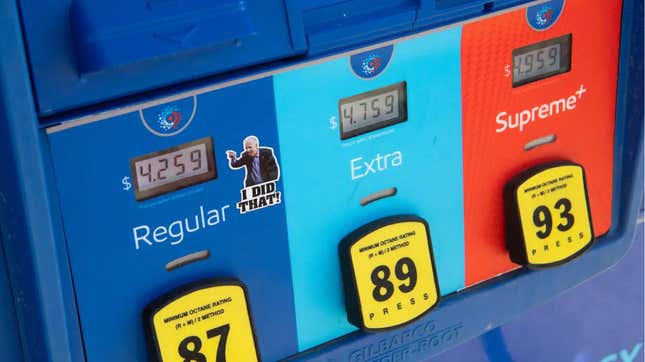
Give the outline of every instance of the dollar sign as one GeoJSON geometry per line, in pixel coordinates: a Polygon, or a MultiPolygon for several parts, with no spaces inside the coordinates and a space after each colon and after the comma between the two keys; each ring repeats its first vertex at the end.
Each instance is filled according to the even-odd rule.
{"type": "Polygon", "coordinates": [[[332,116],[329,120],[331,130],[335,130],[337,128],[338,124],[335,116],[332,116]]]}
{"type": "Polygon", "coordinates": [[[131,189],[132,187],[132,185],[129,180],[130,180],[130,177],[126,176],[122,179],[123,189],[123,190],[127,191],[131,189]]]}

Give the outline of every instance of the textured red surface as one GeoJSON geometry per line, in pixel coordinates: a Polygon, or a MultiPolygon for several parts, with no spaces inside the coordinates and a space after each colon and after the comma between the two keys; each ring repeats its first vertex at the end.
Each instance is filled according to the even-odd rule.
{"type": "Polygon", "coordinates": [[[544,31],[533,30],[526,21],[526,11],[521,10],[464,26],[462,49],[464,191],[465,195],[466,282],[469,286],[516,268],[510,261],[505,246],[505,240],[502,191],[507,181],[525,169],[546,162],[558,160],[569,160],[583,165],[586,173],[593,224],[596,236],[608,232],[611,221],[612,182],[615,108],[621,1],[566,0],[562,15],[552,27],[544,31]],[[511,66],[513,49],[572,33],[572,59],[570,72],[514,88],[505,73],[507,65],[511,66]],[[521,131],[517,128],[498,133],[497,115],[502,111],[512,115],[556,100],[574,95],[583,84],[586,91],[576,102],[575,109],[531,122],[521,131]],[[528,151],[524,151],[524,145],[531,140],[553,134],[557,136],[556,142],[528,151]]]}

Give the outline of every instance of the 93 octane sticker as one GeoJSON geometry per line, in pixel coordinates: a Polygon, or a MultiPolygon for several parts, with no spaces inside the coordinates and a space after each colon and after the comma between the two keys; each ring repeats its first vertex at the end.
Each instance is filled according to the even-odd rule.
{"type": "Polygon", "coordinates": [[[377,221],[363,227],[346,237],[340,244],[340,254],[343,273],[348,318],[350,322],[368,331],[388,329],[408,323],[428,312],[438,303],[440,297],[428,227],[424,220],[413,216],[398,216],[377,221]]]}
{"type": "Polygon", "coordinates": [[[208,281],[178,290],[153,302],[144,312],[144,320],[147,330],[148,341],[157,361],[164,362],[206,362],[259,361],[254,333],[246,298],[246,293],[242,284],[236,281],[208,281]]]}
{"type": "Polygon", "coordinates": [[[507,214],[507,238],[512,260],[520,264],[539,267],[554,266],[574,258],[590,247],[594,239],[584,172],[582,166],[567,162],[530,170],[512,181],[506,192],[507,214]]]}

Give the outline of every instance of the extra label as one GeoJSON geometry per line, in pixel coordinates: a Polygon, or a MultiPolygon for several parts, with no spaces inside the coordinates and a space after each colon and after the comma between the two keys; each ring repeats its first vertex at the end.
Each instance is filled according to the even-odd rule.
{"type": "Polygon", "coordinates": [[[151,352],[155,356],[154,360],[162,362],[206,362],[259,361],[254,333],[244,286],[236,281],[211,280],[182,288],[160,298],[147,307],[144,313],[144,322],[151,352]]]}
{"type": "Polygon", "coordinates": [[[438,303],[440,296],[428,225],[423,219],[413,216],[397,216],[379,220],[364,226],[344,238],[339,247],[345,292],[345,299],[349,322],[367,331],[375,331],[393,328],[413,321],[431,310],[438,303]]]}
{"type": "Polygon", "coordinates": [[[594,236],[583,167],[569,162],[563,162],[531,169],[517,177],[508,184],[505,193],[507,228],[507,244],[513,262],[534,267],[546,267],[558,265],[577,257],[590,247],[594,240],[594,236]]]}

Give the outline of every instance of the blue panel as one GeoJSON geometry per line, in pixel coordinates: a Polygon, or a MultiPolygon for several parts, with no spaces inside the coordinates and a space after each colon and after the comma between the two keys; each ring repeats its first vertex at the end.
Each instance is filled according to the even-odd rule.
{"type": "MultiPolygon", "coordinates": [[[[411,213],[425,218],[429,224],[437,264],[440,289],[444,295],[464,287],[464,257],[461,125],[460,27],[449,30],[395,44],[392,60],[380,59],[379,63],[385,70],[373,73],[374,77],[366,80],[355,74],[347,57],[276,75],[274,79],[281,151],[289,156],[284,159],[285,196],[294,281],[299,343],[301,349],[308,348],[355,330],[347,321],[343,299],[337,247],[342,237],[364,224],[384,216],[411,213]],[[337,127],[339,99],[393,84],[402,81],[407,81],[408,121],[342,141],[337,127]],[[360,200],[369,194],[392,187],[398,188],[395,196],[361,207],[360,200]],[[373,173],[365,163],[371,163],[375,169],[373,173]],[[421,204],[417,200],[433,200],[421,204]]],[[[367,60],[376,50],[352,56],[367,60]]]]}
{"type": "Polygon", "coordinates": [[[335,2],[326,6],[310,7],[304,13],[303,18],[310,47],[309,52],[314,53],[335,49],[352,44],[357,44],[381,38],[387,35],[412,31],[417,11],[417,2],[410,0],[354,0],[354,1],[335,2]]]}
{"type": "Polygon", "coordinates": [[[424,30],[473,18],[497,10],[507,9],[530,2],[530,0],[359,0],[340,1],[336,0],[301,0],[304,25],[309,45],[308,54],[316,54],[327,53],[331,50],[343,49],[358,45],[363,46],[376,41],[391,39],[396,36],[407,35],[414,31],[424,30]]]}
{"type": "Polygon", "coordinates": [[[128,95],[162,86],[223,72],[304,52],[306,48],[304,33],[298,13],[287,14],[287,10],[291,11],[292,5],[282,0],[262,0],[230,1],[224,6],[224,2],[168,1],[161,0],[139,1],[87,1],[57,0],[53,1],[21,0],[20,4],[29,57],[40,114],[46,115],[128,95]]]}
{"type": "Polygon", "coordinates": [[[420,7],[417,14],[416,28],[449,24],[459,21],[463,21],[476,14],[478,15],[485,14],[504,9],[520,5],[527,2],[519,2],[515,0],[421,0],[420,7]]]}
{"type": "Polygon", "coordinates": [[[263,147],[273,147],[277,158],[281,153],[277,146],[272,81],[263,79],[186,99],[52,134],[50,139],[59,192],[87,357],[90,361],[117,361],[146,360],[146,354],[141,319],[142,308],[157,297],[182,284],[210,277],[236,277],[247,285],[261,354],[265,360],[274,360],[296,352],[296,341],[291,277],[283,203],[242,214],[235,208],[244,184],[244,171],[229,169],[225,150],[241,151],[245,137],[255,134],[263,147]],[[218,179],[138,203],[124,179],[131,175],[129,159],[207,136],[213,137],[218,179]],[[183,132],[171,137],[154,135],[147,127],[155,127],[167,105],[181,114],[183,132]],[[210,250],[210,258],[169,272],[164,268],[167,262],[199,250],[210,250]],[[157,226],[165,226],[168,230],[155,239],[157,226]],[[252,106],[241,106],[240,100],[252,102],[252,106]]]}
{"type": "MultiPolygon", "coordinates": [[[[192,49],[197,49],[209,46],[228,47],[236,48],[258,32],[245,2],[230,0],[214,2],[206,0],[174,3],[165,1],[134,2],[125,0],[115,0],[107,2],[100,2],[89,0],[77,0],[72,3],[70,14],[73,35],[81,72],[86,73],[97,71],[151,58],[163,56],[192,49]]],[[[279,12],[284,10],[276,6],[274,11],[279,12]]]]}

